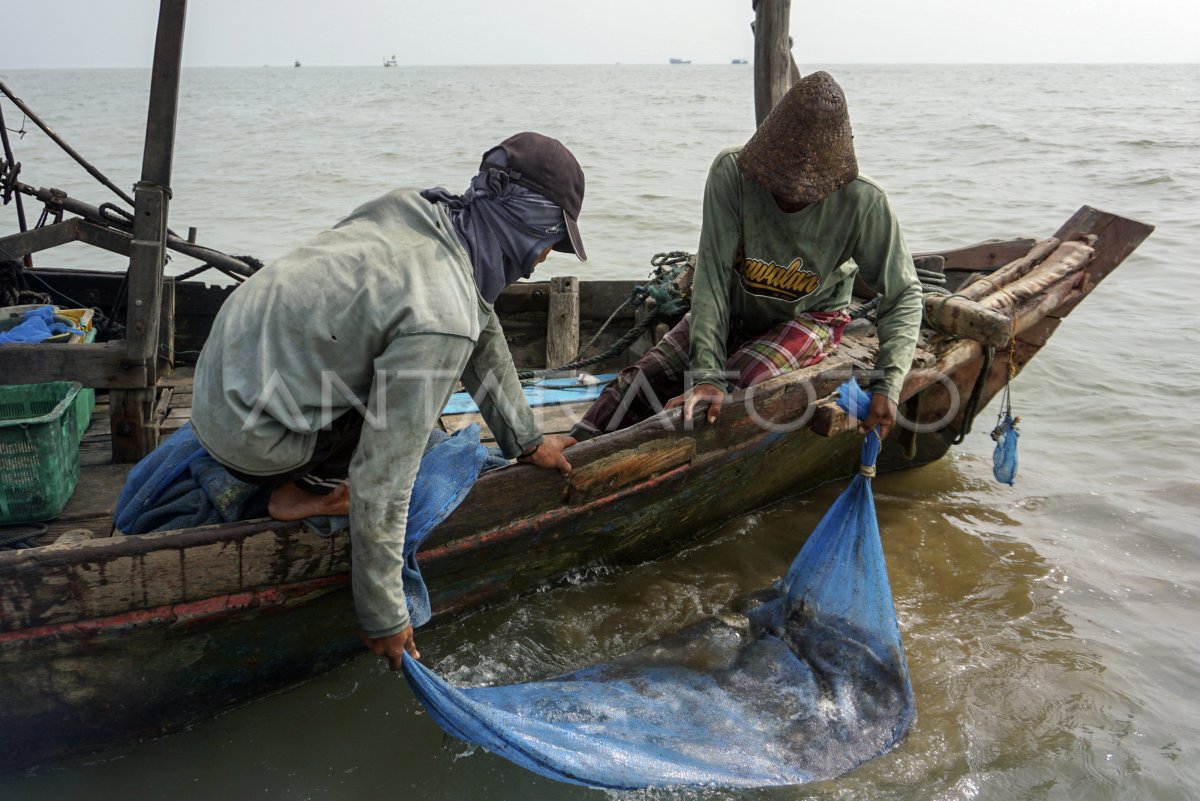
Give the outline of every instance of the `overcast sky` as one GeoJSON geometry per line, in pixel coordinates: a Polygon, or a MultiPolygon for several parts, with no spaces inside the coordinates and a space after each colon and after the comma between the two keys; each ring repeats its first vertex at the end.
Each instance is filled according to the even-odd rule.
{"type": "MultiPolygon", "coordinates": [[[[751,0],[268,0],[191,0],[183,61],[188,66],[254,66],[302,61],[306,65],[373,65],[394,53],[401,65],[477,64],[664,63],[671,57],[716,63],[752,56],[751,0]]],[[[792,1],[792,26],[796,58],[801,64],[932,62],[1200,62],[1200,1],[1191,0],[843,0],[838,2],[792,1]]],[[[0,0],[0,69],[149,66],[158,0],[0,0]]]]}

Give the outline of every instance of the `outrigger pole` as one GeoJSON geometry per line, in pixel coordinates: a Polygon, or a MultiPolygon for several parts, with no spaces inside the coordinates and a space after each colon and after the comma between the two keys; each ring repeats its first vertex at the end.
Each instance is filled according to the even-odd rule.
{"type": "Polygon", "coordinates": [[[135,186],[132,235],[105,228],[86,219],[70,219],[0,239],[0,256],[17,258],[77,240],[129,256],[126,337],[123,341],[59,346],[9,344],[0,349],[0,385],[74,379],[86,386],[109,390],[113,463],[138,461],[157,445],[158,429],[152,416],[157,384],[157,364],[170,187],[187,0],[160,0],[141,179],[135,186]]]}

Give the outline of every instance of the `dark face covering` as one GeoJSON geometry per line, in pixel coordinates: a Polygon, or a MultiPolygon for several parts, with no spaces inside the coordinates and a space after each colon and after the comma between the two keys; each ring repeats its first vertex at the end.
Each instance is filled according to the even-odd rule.
{"type": "MultiPolygon", "coordinates": [[[[476,284],[482,297],[493,304],[502,290],[511,283],[530,276],[542,252],[562,239],[566,234],[562,209],[539,193],[512,183],[504,172],[489,168],[479,173],[460,197],[440,187],[425,190],[420,194],[428,200],[445,204],[456,231],[472,262],[476,284]]],[[[503,157],[502,149],[497,155],[503,157]]]]}

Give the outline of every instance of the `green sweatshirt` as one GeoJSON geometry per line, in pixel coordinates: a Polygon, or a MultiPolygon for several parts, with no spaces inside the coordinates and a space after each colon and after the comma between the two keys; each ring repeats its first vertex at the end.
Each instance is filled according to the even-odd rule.
{"type": "Polygon", "coordinates": [[[403,630],[409,623],[401,576],[409,497],[426,440],[459,379],[475,395],[498,444],[510,458],[536,446],[542,438],[522,391],[498,318],[476,288],[469,259],[444,210],[411,190],[397,190],[357,208],[349,217],[248,279],[224,302],[196,365],[192,425],[202,445],[221,463],[251,475],[274,476],[304,465],[312,456],[319,429],[354,407],[365,412],[366,424],[350,469],[352,580],[359,619],[366,634],[378,638],[403,630]]]}
{"type": "Polygon", "coordinates": [[[922,292],[910,254],[883,190],[873,180],[861,175],[825,199],[794,213],[781,212],[768,190],[742,177],[737,167],[738,147],[720,152],[710,170],[704,195],[702,229],[692,299],[690,365],[696,382],[728,388],[722,373],[727,359],[727,342],[732,331],[749,338],[804,312],[844,310],[850,305],[855,271],[882,295],[877,324],[880,346],[875,368],[881,373],[871,390],[897,400],[905,376],[911,364],[922,317],[922,292]]]}

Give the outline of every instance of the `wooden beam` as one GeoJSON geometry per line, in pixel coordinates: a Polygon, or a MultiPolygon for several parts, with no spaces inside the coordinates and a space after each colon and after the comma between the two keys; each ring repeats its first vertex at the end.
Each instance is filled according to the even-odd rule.
{"type": "Polygon", "coordinates": [[[18,260],[27,255],[79,240],[78,219],[72,219],[0,238],[0,258],[9,258],[18,260]]]}
{"type": "Polygon", "coordinates": [[[575,276],[554,277],[550,283],[549,306],[546,328],[546,367],[551,368],[566,364],[575,359],[580,347],[580,312],[579,281],[575,276]]]}
{"type": "Polygon", "coordinates": [[[175,341],[176,281],[172,278],[164,278],[162,285],[162,293],[159,324],[159,350],[156,357],[164,361],[168,369],[173,368],[175,364],[175,341]]]}
{"type": "Polygon", "coordinates": [[[78,381],[86,387],[109,388],[127,388],[146,386],[147,374],[144,364],[128,362],[123,342],[107,342],[95,344],[38,344],[32,345],[10,344],[0,347],[0,384],[21,384],[65,380],[78,381]]]}
{"type": "Polygon", "coordinates": [[[130,235],[83,220],[78,220],[78,239],[87,244],[124,256],[130,256],[130,243],[132,239],[130,235]]]}

